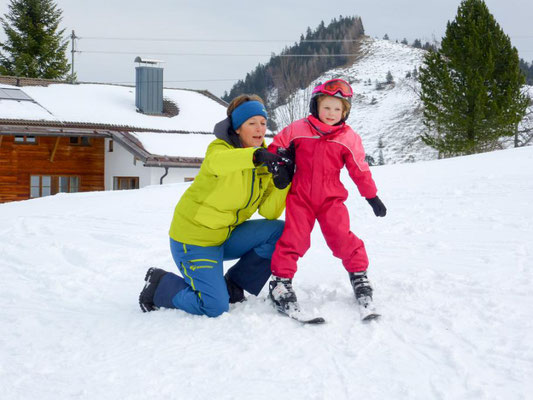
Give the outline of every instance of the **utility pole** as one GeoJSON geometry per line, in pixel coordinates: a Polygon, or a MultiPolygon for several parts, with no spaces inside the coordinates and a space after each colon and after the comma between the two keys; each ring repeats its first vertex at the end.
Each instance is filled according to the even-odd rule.
{"type": "Polygon", "coordinates": [[[72,66],[71,72],[72,80],[74,80],[74,59],[76,50],[75,49],[75,41],[78,37],[75,35],[75,31],[73,30],[72,29],[71,40],[71,68],[72,66]]]}

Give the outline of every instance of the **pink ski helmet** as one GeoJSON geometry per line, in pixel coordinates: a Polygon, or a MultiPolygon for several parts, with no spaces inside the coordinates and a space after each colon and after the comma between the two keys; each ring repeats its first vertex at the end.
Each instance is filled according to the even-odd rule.
{"type": "MultiPolygon", "coordinates": [[[[349,106],[350,102],[353,95],[353,90],[349,83],[341,79],[331,79],[322,84],[317,85],[312,92],[312,96],[310,102],[310,113],[316,118],[318,118],[318,104],[317,100],[320,95],[327,95],[340,98],[346,100],[349,106]]],[[[350,112],[350,107],[346,111],[346,115],[342,118],[341,123],[346,120],[350,112]]]]}

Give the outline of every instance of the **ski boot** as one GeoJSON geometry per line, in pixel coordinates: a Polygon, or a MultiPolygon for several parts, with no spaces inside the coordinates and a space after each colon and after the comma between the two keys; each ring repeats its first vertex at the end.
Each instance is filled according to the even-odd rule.
{"type": "Polygon", "coordinates": [[[229,303],[231,304],[238,303],[246,301],[246,298],[244,294],[244,290],[240,287],[226,274],[225,276],[224,276],[229,296],[229,303]]]}
{"type": "Polygon", "coordinates": [[[152,267],[148,269],[146,273],[145,280],[145,284],[139,296],[139,303],[140,307],[143,312],[148,312],[153,311],[159,309],[154,304],[153,300],[156,289],[161,279],[167,272],[161,269],[152,267]]]}
{"type": "Polygon", "coordinates": [[[361,320],[366,321],[377,318],[381,315],[376,312],[373,302],[373,290],[367,277],[366,271],[349,273],[350,280],[361,315],[361,320]]]}
{"type": "Polygon", "coordinates": [[[273,276],[269,284],[269,297],[271,300],[275,309],[289,316],[300,313],[300,309],[295,292],[292,287],[292,279],[273,276]]]}

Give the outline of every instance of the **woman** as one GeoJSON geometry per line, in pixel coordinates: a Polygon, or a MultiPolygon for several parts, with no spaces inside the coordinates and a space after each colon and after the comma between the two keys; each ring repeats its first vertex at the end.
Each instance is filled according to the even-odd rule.
{"type": "Polygon", "coordinates": [[[192,314],[215,317],[229,310],[229,303],[244,301],[244,290],[257,296],[270,276],[270,261],[275,245],[283,230],[284,222],[277,219],[284,210],[288,184],[290,180],[290,161],[267,151],[264,142],[266,130],[267,115],[262,99],[255,95],[240,95],[230,103],[227,110],[228,117],[215,126],[214,133],[217,138],[209,145],[199,173],[192,185],[185,192],[176,206],[169,234],[172,256],[183,277],[152,267],[146,272],[145,285],[138,299],[143,312],[153,311],[161,307],[180,309],[192,314]],[[223,269],[223,260],[240,259],[224,276],[223,269]],[[267,219],[248,220],[257,211],[267,219]]]}

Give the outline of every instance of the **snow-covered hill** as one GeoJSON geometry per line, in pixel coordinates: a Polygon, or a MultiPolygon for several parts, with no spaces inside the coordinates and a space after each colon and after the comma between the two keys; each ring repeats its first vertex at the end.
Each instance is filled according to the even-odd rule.
{"type": "MultiPolygon", "coordinates": [[[[382,157],[385,164],[412,162],[437,159],[437,152],[423,143],[418,137],[425,130],[422,120],[422,104],[417,94],[421,88],[413,73],[423,64],[424,50],[386,40],[365,37],[361,42],[361,54],[351,67],[330,70],[316,80],[305,90],[300,90],[290,104],[275,110],[277,122],[283,127],[295,112],[300,118],[306,115],[311,91],[316,84],[332,78],[344,78],[352,84],[354,91],[351,114],[347,122],[361,135],[367,154],[373,157],[376,163],[382,157]],[[394,80],[392,84],[386,84],[386,78],[389,70],[394,80]]],[[[527,121],[528,126],[533,129],[533,121],[527,121]]],[[[512,140],[509,140],[507,145],[512,145],[512,140]]],[[[532,94],[533,88],[529,88],[532,94]]]]}
{"type": "Polygon", "coordinates": [[[365,240],[371,262],[370,275],[375,287],[375,300],[384,317],[365,326],[359,321],[346,272],[330,253],[318,229],[313,232],[312,247],[302,261],[294,282],[302,307],[315,309],[329,321],[322,326],[303,326],[278,314],[265,301],[265,291],[216,319],[189,315],[175,309],[142,314],[136,301],[149,265],[175,270],[168,248],[167,232],[175,203],[189,184],[161,186],[132,191],[68,194],[0,205],[0,323],[0,391],[2,399],[190,399],[318,399],[498,399],[531,399],[533,368],[533,168],[533,147],[444,160],[373,167],[373,172],[389,214],[384,218],[375,218],[368,204],[356,194],[356,188],[343,176],[351,195],[348,201],[353,230],[365,240]]]}

